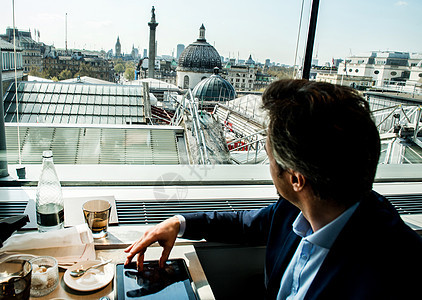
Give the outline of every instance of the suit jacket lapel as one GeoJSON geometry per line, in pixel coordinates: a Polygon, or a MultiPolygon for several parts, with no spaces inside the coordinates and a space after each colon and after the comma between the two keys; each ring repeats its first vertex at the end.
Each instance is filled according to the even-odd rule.
{"type": "Polygon", "coordinates": [[[369,199],[362,199],[360,204],[333,244],[328,254],[315,277],[304,299],[316,299],[327,286],[338,276],[343,276],[345,271],[350,274],[350,270],[345,270],[350,268],[351,261],[355,259],[356,254],[353,253],[354,249],[359,248],[363,242],[364,243],[363,239],[367,218],[366,211],[371,209],[368,206],[369,199]]]}

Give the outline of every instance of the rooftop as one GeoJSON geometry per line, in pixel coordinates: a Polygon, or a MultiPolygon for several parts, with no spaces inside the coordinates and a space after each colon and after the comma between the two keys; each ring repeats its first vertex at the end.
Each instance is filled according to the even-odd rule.
{"type": "MultiPolygon", "coordinates": [[[[101,165],[105,164],[118,165],[151,165],[164,164],[169,165],[180,164],[187,160],[186,145],[185,147],[183,128],[178,126],[102,125],[43,124],[19,124],[20,138],[21,164],[42,164],[42,153],[46,148],[53,151],[55,164],[82,165],[101,165]]],[[[7,123],[6,131],[7,157],[9,164],[19,164],[18,149],[18,125],[14,123],[7,123]]]]}
{"type": "MultiPolygon", "coordinates": [[[[138,124],[147,122],[147,118],[150,113],[150,108],[149,101],[145,102],[142,86],[132,86],[93,84],[66,83],[48,82],[18,82],[18,91],[19,109],[18,111],[20,122],[25,123],[59,123],[82,124],[138,124]]],[[[13,82],[5,94],[4,101],[5,122],[17,122],[17,115],[15,95],[15,86],[13,82]]]]}
{"type": "MultiPolygon", "coordinates": [[[[6,41],[0,38],[0,49],[3,50],[9,50],[13,51],[14,48],[13,44],[6,41]]],[[[23,49],[17,46],[16,48],[17,50],[21,50],[23,49]]]]}

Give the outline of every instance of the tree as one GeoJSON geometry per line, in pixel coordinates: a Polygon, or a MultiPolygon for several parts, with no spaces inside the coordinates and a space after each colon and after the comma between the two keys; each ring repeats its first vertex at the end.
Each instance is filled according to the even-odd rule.
{"type": "Polygon", "coordinates": [[[53,77],[51,70],[52,69],[47,68],[43,68],[43,69],[41,72],[40,69],[36,67],[32,67],[29,73],[29,75],[37,77],[45,78],[46,79],[51,79],[49,78],[53,77]]]}
{"type": "Polygon", "coordinates": [[[293,78],[293,67],[292,67],[273,66],[269,68],[267,72],[270,75],[275,76],[279,79],[293,78]]]}
{"type": "Polygon", "coordinates": [[[72,73],[71,71],[66,69],[67,70],[63,70],[58,76],[59,80],[64,80],[72,78],[72,73]]]}
{"type": "Polygon", "coordinates": [[[84,76],[95,77],[95,73],[92,67],[89,65],[85,63],[81,63],[79,69],[79,70],[75,76],[77,75],[81,77],[84,76]]]}
{"type": "Polygon", "coordinates": [[[29,74],[29,75],[37,77],[42,77],[42,72],[41,74],[40,68],[36,67],[31,67],[29,74]]]}
{"type": "Polygon", "coordinates": [[[114,67],[114,71],[117,73],[123,73],[125,71],[125,67],[124,67],[123,63],[117,63],[114,67]]]}
{"type": "Polygon", "coordinates": [[[135,75],[134,73],[135,71],[133,67],[128,66],[125,71],[124,76],[128,81],[130,81],[134,80],[135,75]]]}

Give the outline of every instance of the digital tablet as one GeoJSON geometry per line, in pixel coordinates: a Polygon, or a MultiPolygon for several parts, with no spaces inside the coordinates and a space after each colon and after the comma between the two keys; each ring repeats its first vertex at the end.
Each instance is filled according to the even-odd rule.
{"type": "Polygon", "coordinates": [[[183,259],[176,259],[172,260],[168,260],[163,268],[159,268],[158,261],[144,261],[143,272],[138,272],[134,261],[125,267],[124,264],[116,264],[117,294],[118,300],[149,299],[147,300],[166,299],[178,300],[180,299],[195,300],[197,298],[193,288],[192,280],[185,262],[183,259]]]}

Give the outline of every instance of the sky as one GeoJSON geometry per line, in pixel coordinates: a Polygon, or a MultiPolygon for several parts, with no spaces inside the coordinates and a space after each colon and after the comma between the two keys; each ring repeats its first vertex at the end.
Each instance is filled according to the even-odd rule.
{"type": "MultiPolygon", "coordinates": [[[[158,24],[156,35],[159,55],[176,55],[177,44],[187,45],[195,41],[199,34],[199,28],[203,22],[206,29],[206,40],[215,47],[221,56],[246,59],[251,55],[254,60],[262,62],[268,59],[274,62],[292,65],[294,61],[300,21],[302,1],[304,5],[298,52],[298,62],[303,58],[307,35],[311,4],[311,0],[214,0],[210,1],[196,0],[127,0],[123,1],[109,0],[15,0],[15,26],[20,29],[40,32],[40,41],[61,48],[65,48],[65,14],[68,14],[68,48],[112,51],[119,35],[123,53],[130,53],[133,44],[142,54],[144,48],[148,48],[149,34],[148,23],[151,17],[151,6],[155,6],[156,17],[158,24]]],[[[320,65],[335,58],[343,58],[364,52],[382,50],[416,52],[422,53],[422,19],[420,15],[422,8],[422,0],[320,0],[314,55],[318,57],[320,65]]],[[[5,33],[6,28],[13,26],[12,0],[3,0],[0,16],[0,33],[5,33]]]]}

